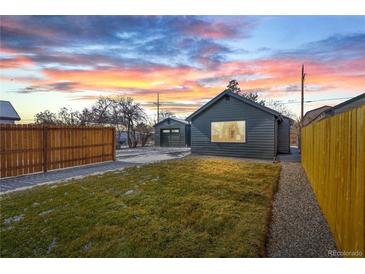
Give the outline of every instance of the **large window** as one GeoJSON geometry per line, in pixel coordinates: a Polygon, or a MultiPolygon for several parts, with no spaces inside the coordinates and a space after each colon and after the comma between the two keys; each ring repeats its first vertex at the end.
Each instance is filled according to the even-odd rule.
{"type": "Polygon", "coordinates": [[[226,122],[212,122],[211,125],[211,142],[224,142],[241,143],[245,143],[246,139],[245,133],[246,131],[245,125],[246,127],[245,121],[228,121],[226,122]]]}

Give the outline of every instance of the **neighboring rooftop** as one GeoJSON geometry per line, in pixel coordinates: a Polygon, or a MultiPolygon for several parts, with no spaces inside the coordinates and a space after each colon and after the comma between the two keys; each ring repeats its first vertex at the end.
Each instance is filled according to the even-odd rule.
{"type": "Polygon", "coordinates": [[[303,124],[304,126],[309,124],[317,119],[320,115],[322,113],[327,110],[331,108],[331,107],[326,105],[309,111],[307,112],[306,113],[303,118],[303,124]]]}
{"type": "Polygon", "coordinates": [[[165,121],[170,119],[183,124],[187,124],[185,125],[189,124],[189,122],[185,120],[174,117],[168,117],[164,119],[154,125],[154,126],[158,126],[157,125],[162,123],[165,122],[165,121]]]}
{"type": "Polygon", "coordinates": [[[363,93],[359,95],[341,103],[325,111],[323,114],[326,116],[332,115],[344,112],[350,110],[350,109],[358,107],[365,104],[365,93],[363,93]]]}
{"type": "Polygon", "coordinates": [[[365,93],[363,93],[359,95],[332,107],[328,106],[323,106],[312,110],[307,112],[303,118],[303,125],[305,126],[315,121],[340,113],[345,112],[353,108],[355,108],[365,104],[365,93]]]}
{"type": "Polygon", "coordinates": [[[20,117],[12,105],[9,101],[0,100],[0,120],[11,120],[18,121],[22,119],[20,117]]]}

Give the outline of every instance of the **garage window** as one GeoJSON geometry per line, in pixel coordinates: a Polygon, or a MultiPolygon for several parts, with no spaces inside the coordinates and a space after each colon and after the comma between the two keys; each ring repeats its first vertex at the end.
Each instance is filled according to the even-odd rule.
{"type": "Polygon", "coordinates": [[[174,133],[180,133],[180,130],[178,129],[171,129],[171,132],[174,133]]]}
{"type": "Polygon", "coordinates": [[[211,142],[234,143],[245,143],[246,141],[246,126],[245,121],[228,121],[224,122],[211,122],[211,142]]]}
{"type": "Polygon", "coordinates": [[[162,133],[170,133],[170,129],[164,129],[163,128],[162,133]]]}

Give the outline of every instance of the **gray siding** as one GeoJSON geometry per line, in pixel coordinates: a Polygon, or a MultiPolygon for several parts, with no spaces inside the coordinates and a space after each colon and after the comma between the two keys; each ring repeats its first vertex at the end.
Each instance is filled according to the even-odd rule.
{"type": "Polygon", "coordinates": [[[279,123],[278,128],[278,153],[290,153],[290,123],[289,119],[285,118],[283,118],[283,120],[279,123]]]}
{"type": "Polygon", "coordinates": [[[166,120],[160,124],[158,124],[155,128],[155,146],[160,146],[161,136],[161,130],[164,129],[180,129],[180,138],[171,144],[175,147],[182,147],[186,146],[186,138],[187,140],[186,133],[186,125],[170,119],[171,120],[166,120]],[[170,123],[167,122],[170,121],[170,123]]]}
{"type": "Polygon", "coordinates": [[[274,155],[276,156],[278,153],[278,123],[276,119],[276,122],[274,124],[274,155]]]}
{"type": "Polygon", "coordinates": [[[13,120],[0,119],[0,124],[15,124],[15,121],[13,120]]]}
{"type": "Polygon", "coordinates": [[[191,153],[197,154],[225,156],[255,158],[272,159],[276,156],[275,126],[276,121],[274,116],[259,109],[242,102],[232,97],[228,100],[224,97],[218,101],[203,112],[192,118],[191,125],[191,153]],[[211,135],[211,122],[218,121],[231,121],[234,120],[246,120],[246,143],[211,143],[210,139],[211,135]]]}
{"type": "Polygon", "coordinates": [[[189,148],[191,144],[191,129],[190,125],[186,125],[185,128],[186,132],[185,130],[185,136],[186,144],[189,148]]]}

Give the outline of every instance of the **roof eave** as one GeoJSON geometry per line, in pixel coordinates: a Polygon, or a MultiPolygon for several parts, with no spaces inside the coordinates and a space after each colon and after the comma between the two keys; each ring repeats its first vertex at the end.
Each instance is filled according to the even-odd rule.
{"type": "Polygon", "coordinates": [[[19,121],[22,119],[19,117],[8,117],[2,116],[4,117],[0,117],[0,120],[10,120],[19,121]]]}
{"type": "Polygon", "coordinates": [[[185,122],[181,120],[175,119],[172,117],[168,117],[164,119],[152,126],[155,127],[164,122],[167,120],[173,120],[179,123],[187,125],[189,124],[187,121],[185,122]]]}
{"type": "Polygon", "coordinates": [[[191,114],[186,118],[187,121],[191,121],[192,118],[200,113],[211,105],[215,102],[217,101],[226,94],[228,90],[224,90],[224,91],[220,93],[212,99],[203,105],[198,109],[191,114]]]}
{"type": "Polygon", "coordinates": [[[359,95],[352,98],[348,100],[338,104],[334,106],[330,109],[328,110],[335,110],[352,103],[364,98],[365,98],[365,93],[363,93],[359,95]]]}

